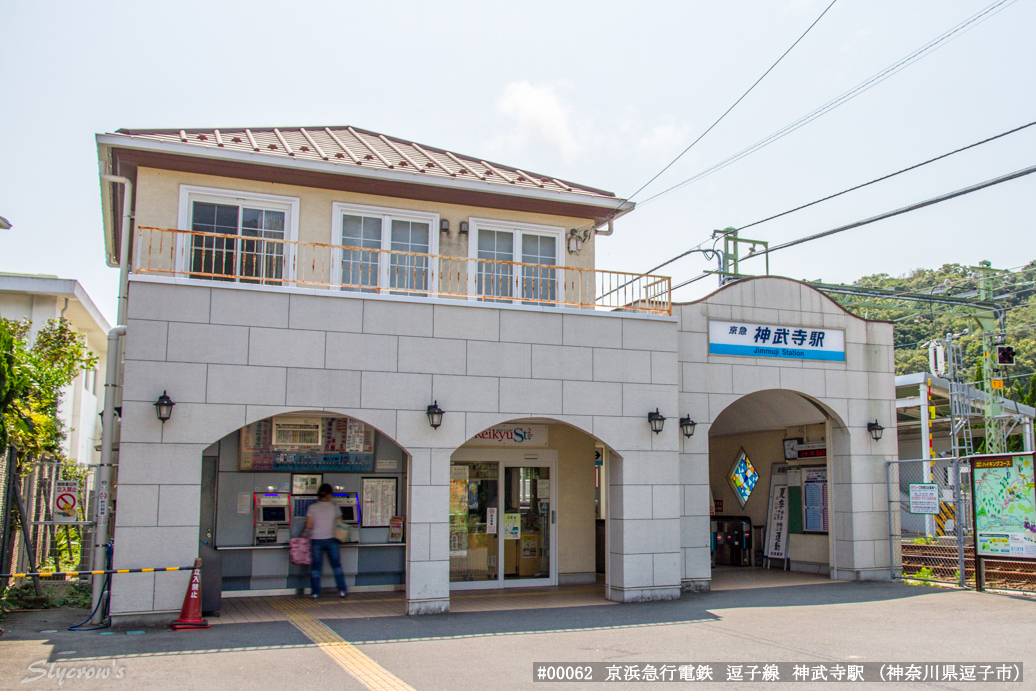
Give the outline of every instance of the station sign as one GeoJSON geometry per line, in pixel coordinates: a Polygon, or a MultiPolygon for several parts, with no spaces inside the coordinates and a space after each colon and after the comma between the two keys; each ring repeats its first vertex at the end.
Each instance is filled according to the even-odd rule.
{"type": "Polygon", "coordinates": [[[840,329],[827,329],[811,327],[709,320],[709,354],[801,360],[814,360],[838,362],[845,362],[845,332],[840,329]]]}

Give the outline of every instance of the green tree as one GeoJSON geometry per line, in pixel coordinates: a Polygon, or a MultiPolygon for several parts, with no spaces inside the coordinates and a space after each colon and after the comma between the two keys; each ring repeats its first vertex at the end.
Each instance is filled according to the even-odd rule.
{"type": "Polygon", "coordinates": [[[84,336],[72,330],[70,323],[63,318],[49,320],[34,339],[30,338],[31,321],[0,320],[0,410],[2,430],[0,440],[15,445],[20,458],[43,456],[61,457],[60,446],[66,433],[57,415],[62,389],[72,383],[81,371],[92,369],[97,364],[97,356],[89,351],[84,336]]]}

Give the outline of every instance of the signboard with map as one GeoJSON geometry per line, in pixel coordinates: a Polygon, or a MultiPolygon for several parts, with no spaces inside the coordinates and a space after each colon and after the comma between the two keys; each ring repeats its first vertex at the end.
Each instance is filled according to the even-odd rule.
{"type": "Polygon", "coordinates": [[[1036,560],[1036,485],[1034,481],[1033,453],[971,456],[976,555],[987,558],[1036,560]]]}

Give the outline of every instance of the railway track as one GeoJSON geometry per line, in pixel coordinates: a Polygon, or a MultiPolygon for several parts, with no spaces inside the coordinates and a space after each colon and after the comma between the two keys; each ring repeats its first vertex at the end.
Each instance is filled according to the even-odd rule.
{"type": "MultiPolygon", "coordinates": [[[[959,563],[956,542],[938,539],[935,544],[916,544],[904,538],[902,546],[903,579],[957,583],[959,578],[959,563]]],[[[1036,592],[1036,563],[1027,562],[999,561],[984,559],[986,580],[986,587],[1036,592]]],[[[965,549],[965,574],[967,582],[973,586],[975,582],[974,567],[974,548],[968,545],[965,549]]]]}

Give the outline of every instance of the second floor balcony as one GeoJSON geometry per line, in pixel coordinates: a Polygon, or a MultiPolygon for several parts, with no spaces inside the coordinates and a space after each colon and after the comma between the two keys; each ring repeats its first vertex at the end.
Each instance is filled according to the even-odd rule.
{"type": "Polygon", "coordinates": [[[358,239],[357,246],[301,242],[266,236],[262,229],[251,229],[240,235],[141,226],[136,230],[132,272],[138,274],[285,287],[300,287],[374,294],[478,301],[506,305],[513,304],[604,311],[620,311],[659,315],[671,315],[671,278],[663,276],[507,260],[477,256],[463,257],[365,247],[358,239]]]}

